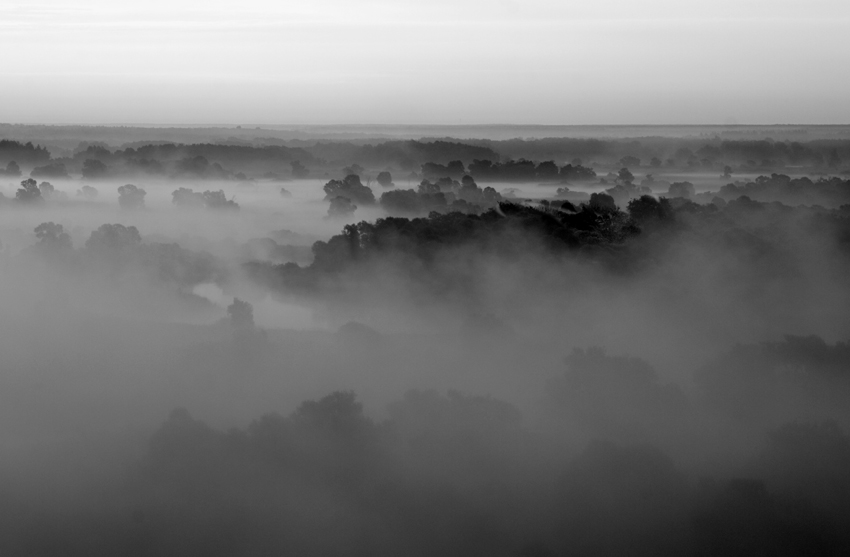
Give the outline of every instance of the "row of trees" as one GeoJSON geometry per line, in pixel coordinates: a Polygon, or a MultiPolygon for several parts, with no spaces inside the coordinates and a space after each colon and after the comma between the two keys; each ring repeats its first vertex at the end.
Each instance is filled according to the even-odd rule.
{"type": "Polygon", "coordinates": [[[531,139],[517,139],[479,142],[492,148],[506,158],[537,160],[567,160],[571,157],[593,160],[606,164],[632,167],[658,168],[662,166],[691,169],[721,169],[726,165],[754,168],[776,168],[786,166],[811,166],[822,168],[840,169],[850,161],[850,141],[843,139],[800,141],[786,141],[767,139],[754,140],[677,138],[671,137],[652,137],[636,140],[557,138],[531,139]]]}
{"type": "Polygon", "coordinates": [[[433,211],[442,213],[451,212],[473,213],[478,214],[498,206],[499,202],[503,201],[503,197],[492,187],[480,188],[471,176],[465,175],[460,182],[446,177],[440,179],[433,183],[427,180],[423,180],[416,190],[410,189],[404,190],[400,189],[384,192],[380,198],[380,204],[388,214],[396,216],[415,216],[426,215],[433,211]]]}
{"type": "Polygon", "coordinates": [[[436,179],[444,177],[458,179],[467,174],[480,181],[572,181],[576,182],[591,181],[596,180],[596,174],[592,169],[571,163],[559,168],[554,161],[544,161],[536,164],[529,160],[524,159],[507,161],[502,163],[475,159],[469,165],[467,169],[460,160],[452,161],[445,165],[434,163],[427,163],[422,166],[421,171],[424,179],[436,179]]]}
{"type": "Polygon", "coordinates": [[[850,180],[843,180],[837,177],[825,178],[820,178],[814,181],[808,177],[792,178],[787,175],[774,173],[769,176],[761,176],[750,182],[731,183],[721,187],[717,195],[721,198],[728,201],[743,196],[759,201],[766,202],[776,201],[791,205],[821,205],[827,207],[837,207],[850,204],[850,180]]]}
{"type": "MultiPolygon", "coordinates": [[[[196,192],[188,188],[179,188],[172,193],[172,201],[176,206],[186,208],[204,207],[209,209],[222,210],[239,210],[239,205],[233,200],[227,198],[223,190],[213,191],[196,192]]],[[[64,198],[65,194],[56,190],[48,181],[39,183],[30,177],[22,182],[16,193],[16,201],[28,204],[37,204],[47,199],[56,198],[64,198]]],[[[143,208],[147,191],[132,184],[127,184],[117,188],[119,206],[125,209],[136,209],[143,208]]],[[[76,194],[87,199],[95,199],[99,193],[97,189],[90,186],[83,186],[76,194]]]]}
{"type": "Polygon", "coordinates": [[[92,231],[82,248],[74,249],[70,236],[61,224],[46,221],[34,229],[38,242],[24,255],[37,254],[55,266],[53,270],[66,276],[70,274],[86,277],[88,281],[119,278],[124,272],[129,276],[136,274],[149,277],[152,283],[158,282],[177,289],[189,291],[199,283],[221,281],[225,273],[224,266],[210,254],[188,250],[175,243],[144,243],[137,227],[118,224],[105,224],[92,231]]]}
{"type": "MultiPolygon", "coordinates": [[[[312,145],[300,143],[294,146],[256,144],[147,144],[112,150],[103,143],[81,145],[72,156],[52,160],[46,148],[12,140],[0,140],[0,165],[15,161],[20,165],[39,168],[37,178],[56,178],[83,171],[87,178],[144,174],[167,176],[177,174],[207,177],[244,179],[239,175],[306,178],[312,168],[339,168],[357,163],[371,167],[395,168],[408,173],[424,166],[424,177],[430,179],[447,176],[457,179],[466,173],[480,180],[532,180],[556,178],[548,165],[534,171],[526,168],[528,161],[570,160],[573,166],[581,166],[581,160],[594,160],[601,164],[638,168],[681,167],[697,169],[722,169],[731,165],[751,170],[807,165],[838,170],[850,159],[850,142],[843,140],[820,140],[805,142],[772,141],[702,140],[675,138],[647,138],[639,140],[615,140],[548,138],[539,140],[469,141],[391,141],[375,144],[359,145],[348,142],[318,142],[312,145]],[[491,161],[489,167],[474,168],[475,161],[491,161]],[[458,162],[466,168],[456,168],[458,162]]],[[[570,179],[589,179],[583,175],[570,179]]]]}
{"type": "Polygon", "coordinates": [[[0,163],[7,164],[12,161],[17,161],[17,163],[32,166],[44,163],[50,160],[50,153],[46,148],[39,145],[34,145],[30,142],[24,143],[18,141],[6,139],[0,139],[0,163]]]}

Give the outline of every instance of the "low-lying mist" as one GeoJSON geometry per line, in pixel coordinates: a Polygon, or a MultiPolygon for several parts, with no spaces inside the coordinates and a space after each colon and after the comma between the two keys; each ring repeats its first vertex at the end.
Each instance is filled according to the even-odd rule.
{"type": "MultiPolygon", "coordinates": [[[[396,217],[378,200],[336,213],[329,188],[357,189],[345,180],[326,180],[137,180],[99,181],[51,180],[51,187],[7,185],[0,226],[0,551],[9,555],[473,555],[844,554],[850,547],[850,346],[850,272],[850,219],[845,207],[793,206],[738,197],[703,203],[639,193],[624,204],[588,185],[585,202],[511,197],[499,183],[477,208],[462,195],[485,191],[470,180],[427,184],[411,196],[443,195],[439,211],[396,217]],[[444,202],[456,192],[462,206],[444,202]]],[[[512,183],[529,193],[546,186],[512,183]]]]}

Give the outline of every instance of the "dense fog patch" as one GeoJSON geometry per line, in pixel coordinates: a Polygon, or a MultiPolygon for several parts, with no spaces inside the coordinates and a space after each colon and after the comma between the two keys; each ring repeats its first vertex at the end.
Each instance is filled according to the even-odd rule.
{"type": "Polygon", "coordinates": [[[159,144],[85,144],[60,156],[25,142],[1,142],[0,267],[0,551],[9,555],[174,554],[552,555],[805,553],[841,554],[847,551],[848,457],[850,217],[843,141],[789,144],[662,138],[636,140],[318,141],[297,145],[159,144]],[[812,176],[782,174],[792,161],[812,176]]]}

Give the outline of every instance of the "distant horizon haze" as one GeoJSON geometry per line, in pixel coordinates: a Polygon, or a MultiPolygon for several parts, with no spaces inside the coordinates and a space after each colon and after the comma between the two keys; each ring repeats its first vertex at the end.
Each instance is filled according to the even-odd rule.
{"type": "Polygon", "coordinates": [[[101,0],[12,2],[0,6],[0,45],[9,55],[4,62],[4,85],[0,90],[0,122],[172,125],[241,124],[248,122],[285,122],[289,125],[318,124],[522,124],[620,125],[850,123],[850,52],[845,43],[850,27],[850,3],[837,0],[790,2],[721,1],[702,6],[665,0],[580,2],[531,1],[487,3],[475,0],[429,2],[321,0],[308,5],[254,0],[239,2],[153,1],[128,5],[101,0]]]}

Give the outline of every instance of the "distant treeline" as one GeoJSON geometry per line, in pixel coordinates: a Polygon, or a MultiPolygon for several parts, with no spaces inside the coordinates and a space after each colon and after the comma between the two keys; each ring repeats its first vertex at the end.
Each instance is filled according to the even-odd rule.
{"type": "Polygon", "coordinates": [[[654,167],[668,166],[685,167],[713,167],[729,164],[748,167],[817,166],[836,168],[843,165],[850,168],[850,140],[817,140],[806,142],[794,142],[766,140],[734,140],[648,137],[632,140],[615,140],[556,138],[530,140],[482,141],[476,143],[493,148],[504,158],[542,160],[569,160],[576,157],[608,164],[616,164],[626,157],[631,157],[629,166],[654,167]]]}
{"type": "Polygon", "coordinates": [[[248,175],[240,170],[244,169],[253,176],[261,176],[265,173],[290,173],[295,161],[315,163],[315,158],[301,149],[278,146],[254,147],[208,144],[184,145],[162,144],[129,148],[112,152],[102,146],[90,146],[75,155],[67,164],[80,168],[81,175],[88,178],[106,177],[111,175],[144,174],[159,176],[222,179],[247,179],[248,175]]]}
{"type": "Polygon", "coordinates": [[[469,162],[475,159],[499,160],[500,156],[498,152],[490,148],[471,144],[467,142],[447,141],[440,140],[431,142],[417,141],[391,141],[370,145],[359,145],[341,142],[318,142],[314,146],[304,148],[316,157],[337,165],[347,165],[355,163],[376,167],[393,166],[400,170],[413,171],[419,170],[420,166],[426,163],[446,164],[454,160],[469,162]]]}
{"type": "Polygon", "coordinates": [[[592,169],[576,164],[570,164],[560,167],[552,160],[536,163],[527,159],[509,160],[501,163],[488,160],[474,159],[466,169],[462,161],[458,160],[451,161],[445,165],[430,162],[422,165],[422,175],[427,179],[436,179],[446,177],[458,179],[467,174],[480,181],[512,181],[523,182],[546,181],[590,181],[596,179],[596,174],[592,169]]]}
{"type": "Polygon", "coordinates": [[[76,173],[88,178],[133,175],[227,179],[314,177],[337,174],[341,168],[358,166],[368,172],[393,170],[428,178],[450,177],[457,179],[467,172],[480,181],[493,180],[511,181],[565,179],[559,172],[565,164],[577,170],[578,175],[566,179],[589,179],[593,177],[591,167],[600,166],[617,171],[620,167],[655,169],[670,168],[698,172],[709,171],[761,172],[790,167],[796,167],[833,172],[850,171],[850,140],[818,140],[807,142],[792,142],[767,140],[733,140],[652,137],[632,140],[563,138],[493,141],[478,140],[388,141],[371,144],[341,141],[295,142],[289,145],[203,143],[199,144],[151,143],[112,150],[106,144],[82,142],[73,156],[52,159],[46,148],[9,140],[0,140],[0,167],[11,162],[39,171],[42,177],[63,177],[76,173]]]}
{"type": "Polygon", "coordinates": [[[46,148],[39,146],[34,146],[31,142],[23,143],[12,140],[2,139],[0,142],[0,162],[4,166],[13,161],[18,164],[33,165],[44,163],[50,160],[50,153],[46,148]]]}
{"type": "Polygon", "coordinates": [[[783,174],[774,173],[770,176],[760,176],[753,181],[747,182],[730,183],[719,189],[718,196],[728,201],[744,196],[760,202],[780,202],[790,205],[820,205],[828,207],[837,207],[850,204],[850,180],[842,180],[838,177],[822,178],[814,181],[807,177],[793,178],[783,174]]]}

